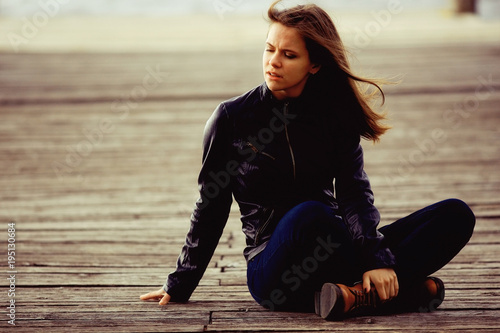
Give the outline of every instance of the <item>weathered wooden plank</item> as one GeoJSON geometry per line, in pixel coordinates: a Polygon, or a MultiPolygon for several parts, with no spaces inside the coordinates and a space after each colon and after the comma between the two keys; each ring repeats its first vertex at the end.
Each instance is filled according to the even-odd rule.
{"type": "MultiPolygon", "coordinates": [[[[50,251],[46,251],[42,253],[34,253],[24,252],[20,259],[19,265],[19,269],[23,270],[27,267],[34,266],[45,266],[60,270],[66,267],[96,268],[101,267],[150,267],[161,268],[169,272],[174,266],[180,249],[173,246],[169,246],[164,249],[169,251],[170,253],[160,251],[134,255],[124,254],[103,255],[95,254],[90,257],[76,254],[65,254],[59,253],[55,254],[50,251]],[[156,256],[161,256],[161,259],[156,259],[156,256]]],[[[482,266],[485,264],[499,264],[500,249],[494,252],[486,251],[481,245],[475,253],[468,249],[473,245],[469,245],[448,265],[467,265],[471,264],[473,267],[482,266]]],[[[218,254],[222,254],[223,260],[218,260],[214,256],[214,262],[211,266],[217,265],[218,268],[225,267],[233,270],[235,263],[239,267],[247,267],[240,250],[238,249],[236,254],[232,253],[227,249],[218,249],[218,254]]],[[[0,269],[5,268],[1,264],[0,269]]]]}
{"type": "MultiPolygon", "coordinates": [[[[102,286],[106,285],[113,286],[144,286],[158,288],[163,284],[168,274],[172,269],[155,274],[147,272],[139,274],[123,273],[100,273],[94,269],[92,272],[72,273],[68,273],[61,269],[58,273],[34,274],[21,274],[17,275],[16,286],[23,287],[60,286],[102,286]]],[[[220,277],[208,275],[200,281],[200,285],[213,286],[220,286],[220,277]]]]}
{"type": "MultiPolygon", "coordinates": [[[[43,287],[37,288],[37,293],[33,294],[30,293],[29,287],[19,287],[17,298],[21,306],[30,306],[31,303],[35,304],[42,303],[49,305],[60,305],[78,303],[84,303],[88,305],[96,300],[96,295],[104,301],[102,304],[107,306],[116,305],[116,302],[129,302],[135,306],[141,306],[145,301],[139,301],[139,296],[149,291],[149,287],[125,286],[118,288],[111,286],[96,287],[74,286],[55,286],[53,287],[43,287]]],[[[200,302],[204,302],[214,308],[214,306],[223,308],[232,307],[231,302],[245,302],[249,301],[254,302],[249,293],[246,285],[220,287],[200,285],[196,290],[188,303],[175,303],[177,307],[184,309],[186,307],[191,306],[189,303],[195,303],[194,309],[203,308],[200,302]],[[219,303],[219,298],[224,298],[225,302],[219,303]]],[[[255,302],[256,309],[263,309],[255,302]]],[[[152,280],[151,286],[157,286],[152,280]]],[[[155,301],[149,301],[152,305],[155,301]]]]}
{"type": "Polygon", "coordinates": [[[163,322],[154,318],[149,321],[140,322],[136,321],[121,320],[119,325],[114,319],[102,320],[75,320],[71,319],[65,320],[55,320],[47,321],[43,320],[29,321],[19,321],[16,325],[25,332],[37,332],[44,333],[49,330],[52,332],[66,332],[70,329],[78,330],[78,332],[94,332],[98,333],[113,332],[117,332],[117,330],[123,330],[133,332],[164,332],[168,329],[172,332],[205,332],[205,327],[204,325],[183,321],[185,320],[163,322]]]}
{"type": "Polygon", "coordinates": [[[149,316],[135,317],[112,316],[106,317],[102,315],[86,316],[83,318],[75,318],[75,314],[69,314],[59,319],[48,319],[42,318],[34,320],[16,320],[16,325],[25,332],[47,332],[48,330],[52,332],[67,332],[68,329],[75,329],[81,332],[114,332],[121,330],[136,332],[164,332],[168,330],[176,332],[205,332],[206,320],[202,320],[199,313],[197,318],[176,318],[176,317],[165,319],[165,316],[147,317],[149,316]]]}
{"type": "MultiPolygon", "coordinates": [[[[21,287],[34,286],[101,286],[105,285],[124,286],[148,286],[163,283],[168,273],[172,271],[174,267],[160,268],[151,267],[143,268],[130,267],[126,268],[116,267],[101,267],[97,268],[91,267],[20,267],[17,285],[21,287]]],[[[500,288],[500,268],[495,264],[496,268],[465,268],[459,267],[442,269],[434,274],[455,288],[479,288],[484,286],[488,288],[500,288]]],[[[224,286],[246,285],[246,273],[244,267],[235,269],[226,269],[223,273],[220,268],[208,268],[205,277],[200,281],[201,285],[224,286]]],[[[486,265],[482,262],[481,266],[486,265]]]]}
{"type": "MultiPolygon", "coordinates": [[[[86,211],[84,217],[82,213],[69,215],[62,214],[55,216],[44,218],[31,215],[29,219],[20,221],[19,226],[24,232],[35,230],[46,230],[55,231],[62,230],[66,231],[89,230],[115,231],[137,229],[147,231],[168,226],[170,230],[181,233],[187,232],[189,219],[192,210],[192,206],[187,205],[176,212],[171,209],[163,214],[155,214],[151,212],[132,216],[125,214],[120,215],[118,211],[111,214],[88,214],[88,216],[86,211]]],[[[500,219],[500,203],[496,204],[492,201],[491,205],[484,203],[471,205],[478,220],[474,231],[479,232],[497,231],[500,219]]],[[[404,206],[401,202],[395,202],[390,205],[379,204],[378,207],[384,220],[395,220],[404,216],[410,213],[412,209],[418,209],[419,207],[404,206]]],[[[239,214],[236,210],[233,206],[233,211],[225,230],[233,230],[233,237],[243,237],[240,227],[239,214]]],[[[116,195],[119,193],[124,193],[122,189],[111,190],[109,195],[116,195]]],[[[169,208],[173,204],[169,200],[168,204],[169,208]]],[[[181,202],[175,202],[176,206],[181,202]]],[[[81,195],[85,198],[85,193],[81,195]]],[[[5,218],[5,223],[9,220],[5,218]]],[[[144,188],[139,190],[146,191],[144,188]]],[[[156,237],[156,235],[150,235],[156,237]]]]}
{"type": "Polygon", "coordinates": [[[348,319],[341,322],[327,322],[313,314],[282,313],[274,312],[259,313],[247,312],[213,312],[212,317],[212,322],[206,329],[216,331],[232,330],[247,331],[255,331],[269,327],[278,327],[282,331],[321,330],[352,331],[353,329],[361,331],[365,330],[376,331],[410,329],[416,331],[429,331],[438,327],[442,328],[446,327],[446,331],[478,329],[489,329],[497,327],[499,310],[485,311],[438,311],[430,313],[396,315],[387,317],[377,316],[363,317],[348,319]],[[265,321],[265,326],[257,322],[258,320],[265,321]]]}
{"type": "MultiPolygon", "coordinates": [[[[63,230],[59,229],[57,233],[48,239],[47,238],[51,232],[49,231],[22,231],[24,239],[27,239],[23,245],[23,247],[31,243],[58,243],[70,241],[74,243],[78,243],[87,242],[90,238],[94,242],[125,243],[143,243],[146,241],[137,235],[146,231],[143,228],[139,229],[132,228],[125,230],[121,229],[113,230],[90,230],[86,229],[80,230],[63,230]],[[36,240],[35,242],[27,240],[36,240]]],[[[493,243],[500,244],[500,231],[493,229],[480,228],[479,230],[476,229],[471,241],[474,243],[493,243]]],[[[160,243],[166,239],[171,246],[182,245],[185,235],[187,232],[185,228],[181,228],[176,232],[168,233],[168,235],[159,235],[148,237],[147,243],[160,243]]],[[[224,244],[229,241],[223,236],[220,243],[224,244]]]]}
{"type": "MultiPolygon", "coordinates": [[[[73,306],[77,304],[88,312],[97,306],[102,307],[102,311],[111,311],[134,312],[149,311],[149,306],[155,306],[154,301],[148,301],[146,308],[143,301],[137,301],[139,296],[149,291],[148,287],[99,287],[86,287],[82,286],[72,287],[49,287],[37,288],[37,293],[33,295],[24,287],[18,288],[17,303],[24,309],[34,308],[29,312],[37,313],[37,307],[44,306],[44,310],[62,308],[73,306]],[[96,306],[96,296],[102,299],[96,306]],[[129,303],[125,308],[120,304],[129,303]]],[[[189,303],[173,303],[166,309],[178,311],[208,311],[229,311],[243,308],[255,311],[267,311],[256,303],[250,295],[246,286],[242,285],[217,287],[200,285],[196,290],[189,303]]],[[[491,287],[475,289],[466,286],[459,289],[453,288],[456,284],[446,290],[445,300],[439,309],[450,310],[483,309],[498,310],[500,306],[497,300],[499,293],[498,289],[491,287]]]]}

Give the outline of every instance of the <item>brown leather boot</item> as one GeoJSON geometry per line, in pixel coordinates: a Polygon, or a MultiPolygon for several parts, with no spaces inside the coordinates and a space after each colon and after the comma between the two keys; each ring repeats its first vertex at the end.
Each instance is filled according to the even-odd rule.
{"type": "Polygon", "coordinates": [[[439,305],[443,302],[445,295],[445,289],[443,281],[435,277],[427,277],[422,283],[418,284],[409,290],[403,292],[390,303],[389,308],[393,308],[397,312],[430,312],[436,310],[439,305]]]}
{"type": "Polygon", "coordinates": [[[347,316],[362,315],[368,314],[374,312],[376,308],[380,305],[380,300],[375,289],[372,287],[369,293],[365,293],[361,283],[356,284],[352,287],[348,287],[344,285],[340,284],[325,283],[322,288],[321,292],[317,292],[315,295],[315,310],[318,315],[327,320],[339,320],[347,316]]]}
{"type": "Polygon", "coordinates": [[[315,293],[315,312],[323,318],[327,320],[339,320],[346,317],[359,315],[382,314],[390,314],[406,312],[430,312],[435,310],[443,302],[445,295],[444,283],[438,278],[429,276],[426,280],[412,288],[402,293],[392,300],[382,304],[374,287],[372,287],[369,293],[364,293],[361,282],[351,287],[340,284],[324,283],[321,292],[315,293]]]}
{"type": "Polygon", "coordinates": [[[441,305],[444,300],[445,296],[445,289],[443,281],[438,278],[434,277],[428,277],[424,283],[424,289],[427,294],[423,298],[423,303],[421,299],[419,307],[419,311],[423,312],[436,310],[439,305],[441,305]]]}

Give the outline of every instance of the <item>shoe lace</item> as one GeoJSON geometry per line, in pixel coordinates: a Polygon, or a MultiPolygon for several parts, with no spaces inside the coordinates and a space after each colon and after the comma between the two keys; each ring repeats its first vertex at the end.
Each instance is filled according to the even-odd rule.
{"type": "Polygon", "coordinates": [[[349,310],[349,312],[352,311],[370,308],[374,309],[377,308],[379,302],[379,298],[376,290],[372,289],[367,294],[363,291],[354,289],[349,287],[349,291],[355,296],[355,300],[353,304],[349,310]]]}

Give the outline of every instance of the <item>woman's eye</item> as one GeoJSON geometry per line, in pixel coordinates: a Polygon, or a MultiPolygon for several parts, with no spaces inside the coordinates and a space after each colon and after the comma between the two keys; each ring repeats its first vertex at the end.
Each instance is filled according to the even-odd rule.
{"type": "Polygon", "coordinates": [[[285,57],[290,58],[288,59],[292,59],[296,58],[296,56],[292,54],[289,54],[285,53],[285,57]]]}

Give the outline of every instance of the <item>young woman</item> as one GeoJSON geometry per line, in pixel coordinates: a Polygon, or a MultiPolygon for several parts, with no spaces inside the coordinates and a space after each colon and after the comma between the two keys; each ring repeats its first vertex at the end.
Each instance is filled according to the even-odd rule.
{"type": "Polygon", "coordinates": [[[269,10],[270,25],[263,58],[265,83],[240,96],[220,104],[207,123],[204,136],[203,164],[199,177],[200,197],[191,218],[191,227],[177,263],[177,267],[160,290],[141,296],[142,300],[157,299],[162,306],[171,301],[187,301],[198,284],[213,254],[227,220],[233,195],[239,206],[247,245],[244,254],[248,264],[247,279],[250,292],[258,303],[272,310],[316,312],[326,319],[335,319],[372,312],[389,313],[396,311],[427,311],[435,309],[444,299],[444,286],[441,280],[429,276],[449,262],[471,238],[476,218],[467,205],[454,198],[429,206],[378,230],[379,216],[367,176],[363,169],[363,154],[359,138],[377,141],[388,128],[381,123],[385,118],[373,110],[369,100],[376,95],[365,93],[361,86],[371,86],[384,97],[376,82],[358,77],[350,69],[345,49],[329,15],[315,4],[279,10],[276,1],[269,10]]]}

